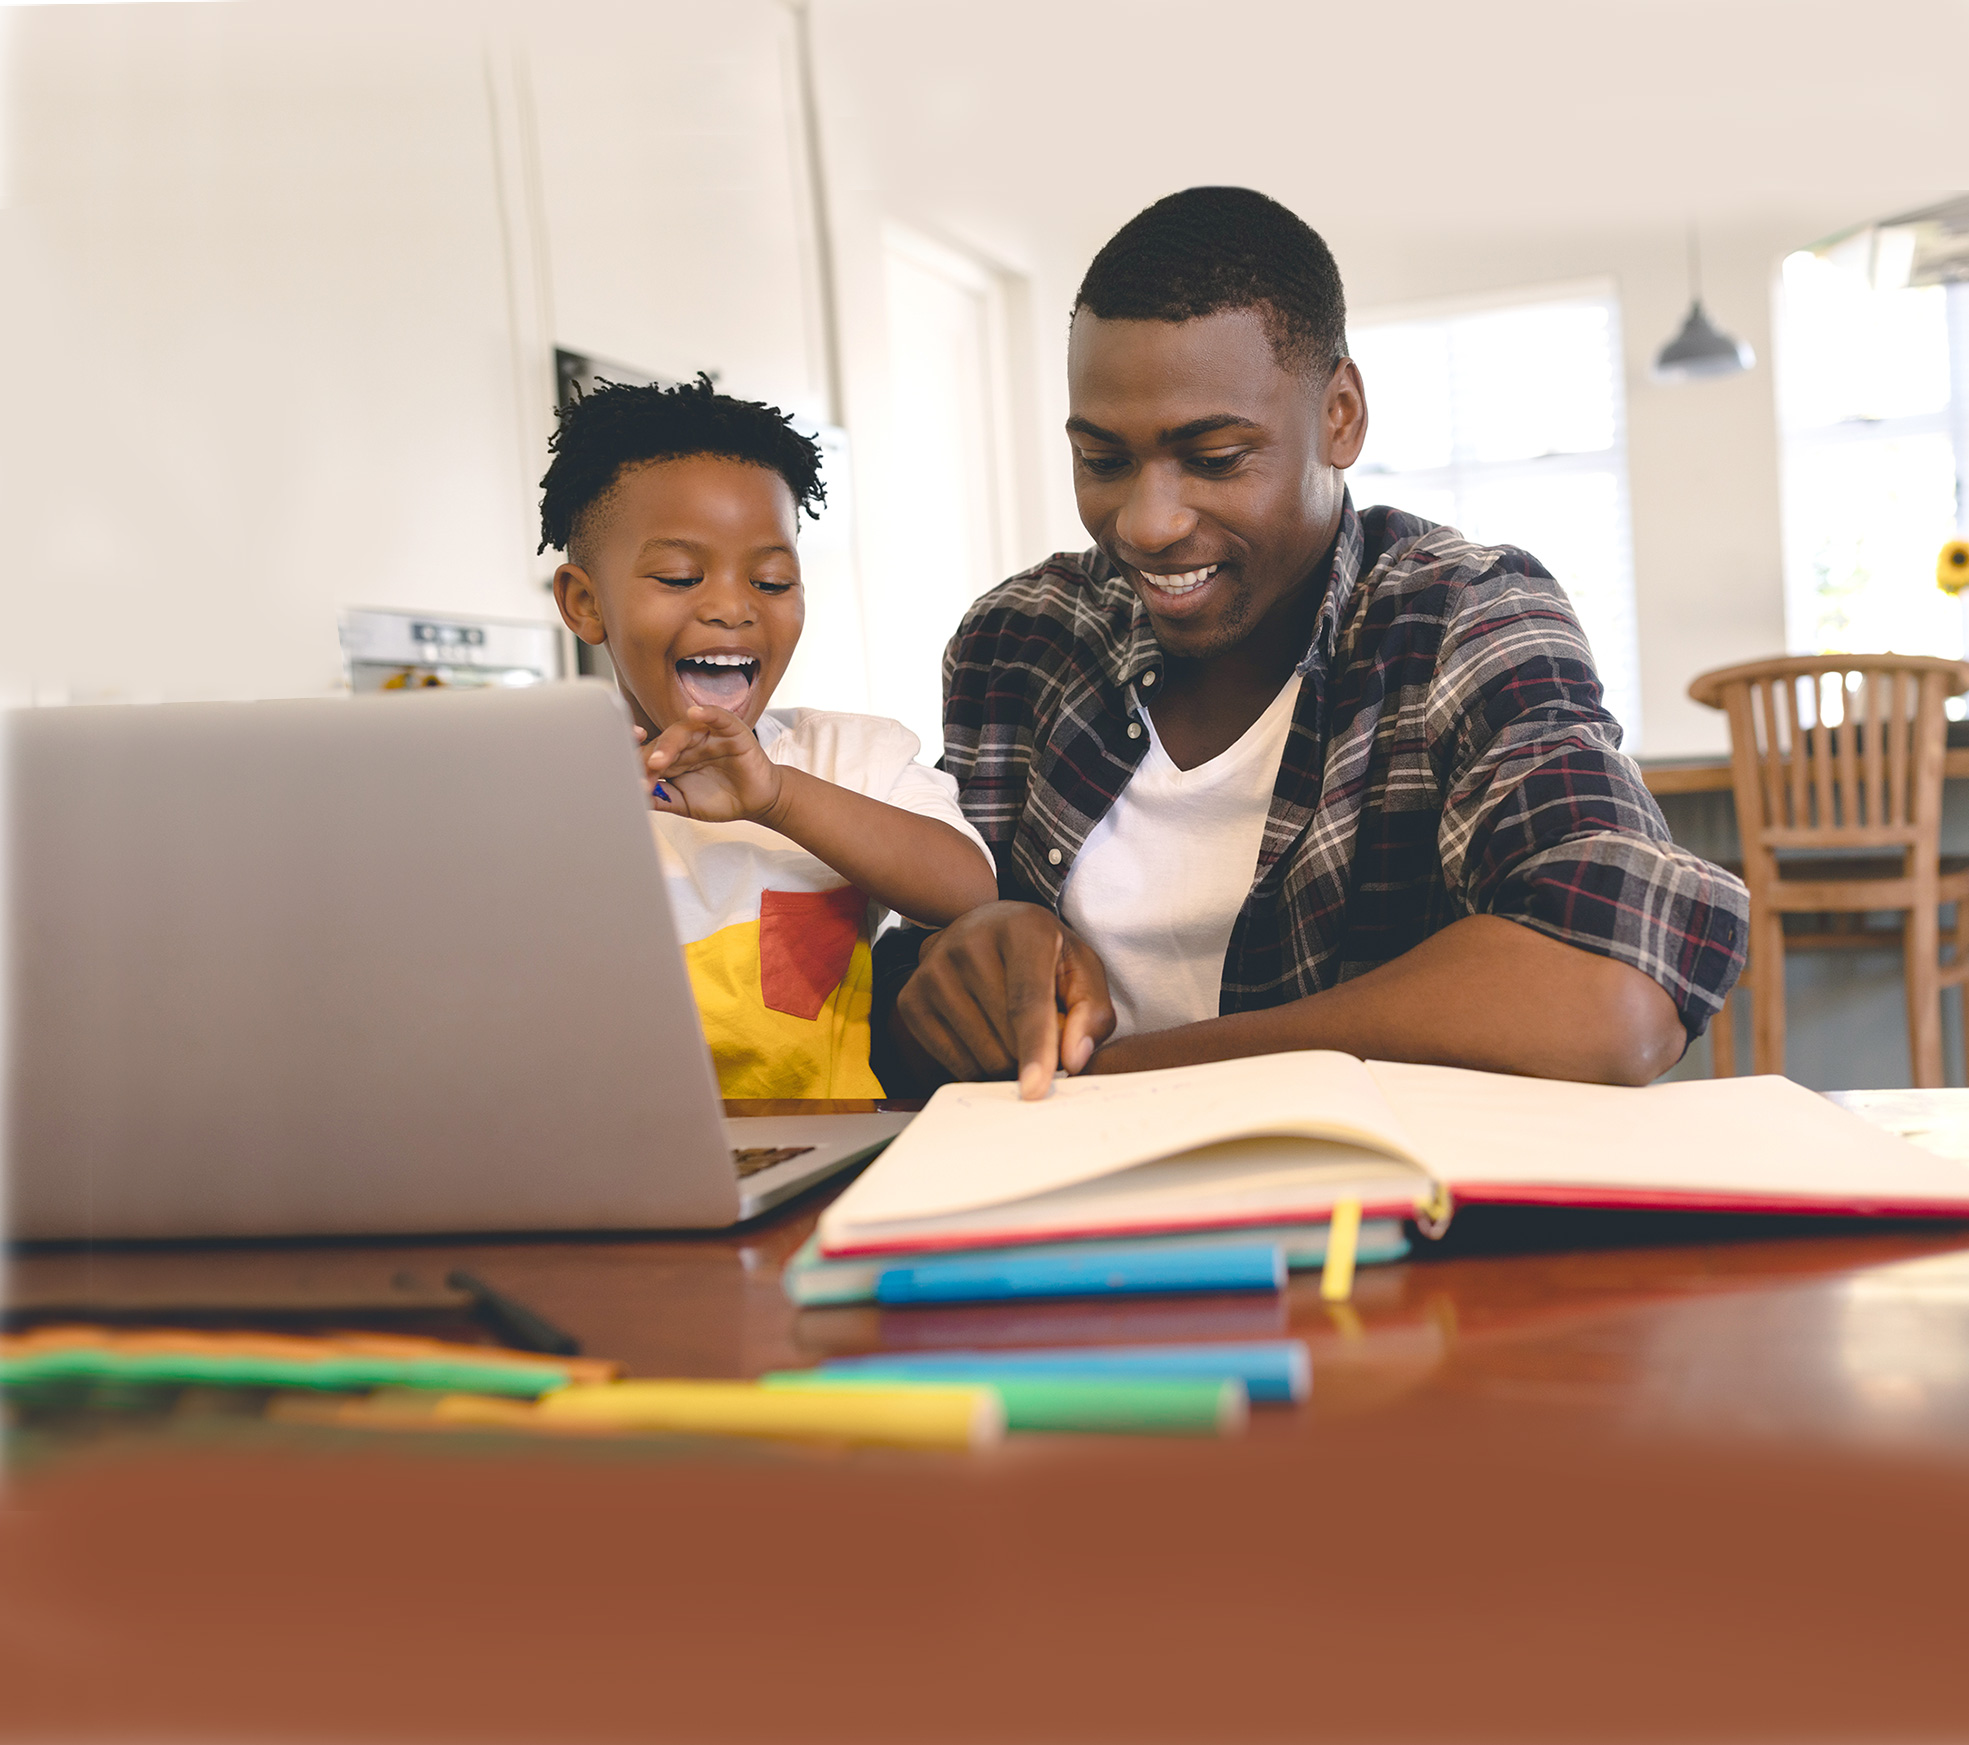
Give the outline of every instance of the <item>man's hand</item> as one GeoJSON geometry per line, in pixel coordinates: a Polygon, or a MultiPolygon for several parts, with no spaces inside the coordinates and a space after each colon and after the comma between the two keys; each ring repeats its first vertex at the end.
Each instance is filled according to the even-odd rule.
{"type": "Polygon", "coordinates": [[[646,774],[652,786],[651,809],[710,822],[756,821],[769,824],[782,798],[782,770],[765,755],[752,730],[736,714],[722,708],[701,705],[690,708],[683,719],[667,727],[645,753],[646,774]]]}
{"type": "Polygon", "coordinates": [[[972,909],[926,942],[917,968],[898,996],[896,1018],[937,1062],[961,1081],[1018,1075],[1021,1099],[1044,1098],[1058,1067],[1079,1073],[1116,1025],[1104,969],[1094,950],[1043,907],[1000,901],[972,909]]]}

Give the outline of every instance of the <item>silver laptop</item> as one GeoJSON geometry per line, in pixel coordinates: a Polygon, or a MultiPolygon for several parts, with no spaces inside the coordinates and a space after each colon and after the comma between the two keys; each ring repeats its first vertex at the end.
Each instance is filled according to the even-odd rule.
{"type": "Polygon", "coordinates": [[[295,701],[27,710],[6,717],[10,900],[10,1225],[15,1240],[221,1237],[718,1227],[748,1219],[879,1149],[908,1119],[899,1113],[726,1120],[674,930],[623,710],[609,687],[579,681],[537,688],[295,701]]]}

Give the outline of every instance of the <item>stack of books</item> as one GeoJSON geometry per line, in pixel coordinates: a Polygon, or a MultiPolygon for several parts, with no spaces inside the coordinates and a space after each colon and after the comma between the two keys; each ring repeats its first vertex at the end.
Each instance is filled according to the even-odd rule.
{"type": "Polygon", "coordinates": [[[1320,1267],[1323,1296],[1345,1296],[1354,1266],[1400,1259],[1417,1239],[1441,1236],[1458,1205],[1551,1206],[1894,1217],[1969,1216],[1969,1179],[1958,1162],[1933,1155],[1781,1077],[1692,1080],[1634,1090],[1357,1059],[1325,1051],[1284,1054],[1137,1074],[1057,1080],[1048,1098],[1022,1103],[1013,1084],[946,1085],[884,1154],[830,1206],[783,1276],[788,1297],[802,1306],[874,1301],[887,1306],[1125,1292],[1279,1290],[1293,1268],[1320,1267]]]}

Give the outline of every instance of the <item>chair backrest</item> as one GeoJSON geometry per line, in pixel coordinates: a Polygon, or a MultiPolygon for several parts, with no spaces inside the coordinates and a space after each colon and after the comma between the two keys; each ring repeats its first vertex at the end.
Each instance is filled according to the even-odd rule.
{"type": "Polygon", "coordinates": [[[1932,858],[1938,851],[1946,698],[1969,689],[1969,662],[1886,653],[1778,657],[1701,674],[1688,688],[1692,699],[1728,713],[1739,830],[1746,859],[1784,849],[1900,848],[1932,858]]]}

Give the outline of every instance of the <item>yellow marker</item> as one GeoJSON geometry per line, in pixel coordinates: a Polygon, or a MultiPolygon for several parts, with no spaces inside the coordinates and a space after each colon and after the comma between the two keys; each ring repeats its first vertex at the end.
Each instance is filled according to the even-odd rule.
{"type": "Polygon", "coordinates": [[[1948,542],[1942,547],[1937,559],[1937,586],[1949,595],[1960,595],[1969,585],[1969,540],[1956,539],[1948,542]]]}
{"type": "Polygon", "coordinates": [[[1343,1199],[1334,1204],[1330,1218],[1327,1247],[1320,1282],[1321,1299],[1330,1303],[1345,1302],[1351,1297],[1361,1216],[1361,1204],[1357,1199],[1343,1199]]]}
{"type": "MultiPolygon", "coordinates": [[[[646,1430],[697,1434],[799,1438],[921,1447],[974,1448],[998,1442],[1005,1430],[1004,1407],[994,1390],[978,1387],[876,1387],[806,1391],[766,1389],[747,1381],[630,1381],[611,1384],[567,1387],[543,1396],[529,1411],[542,1428],[646,1430]]],[[[457,1396],[440,1403],[438,1417],[471,1422],[457,1396]]],[[[475,1421],[514,1422],[510,1413],[475,1421]]]]}

